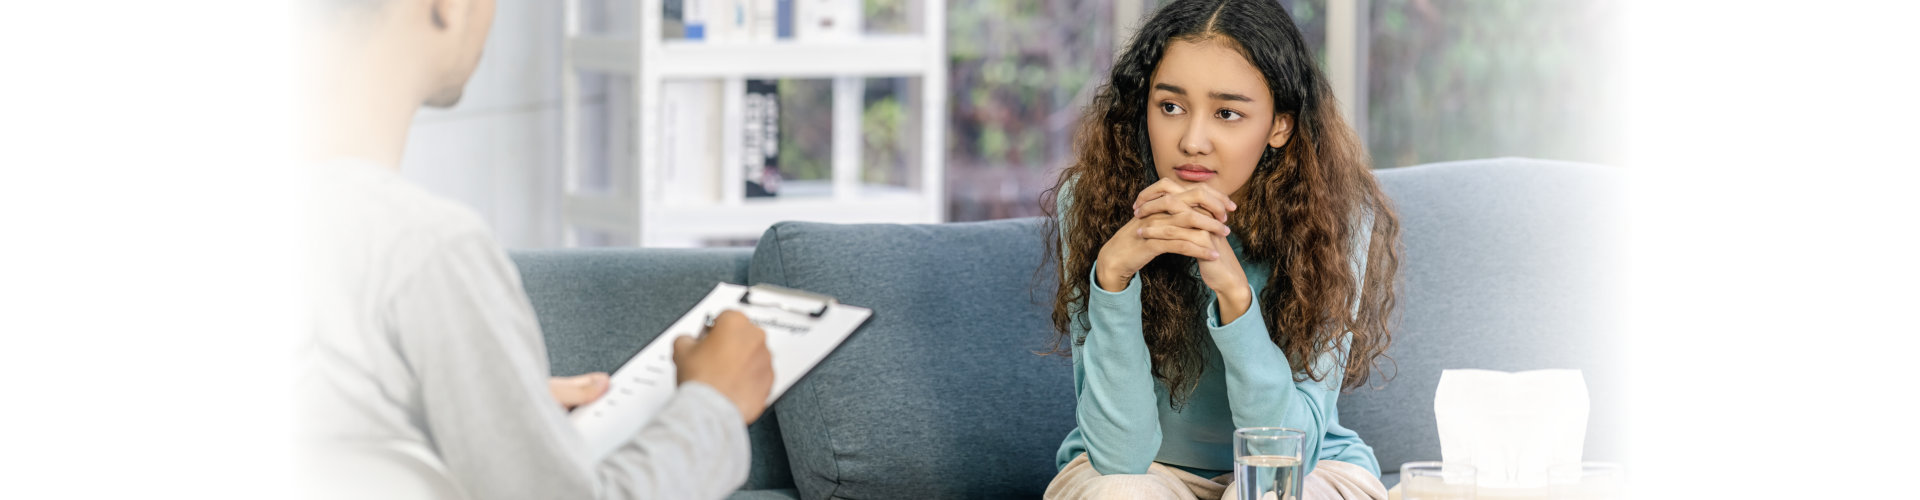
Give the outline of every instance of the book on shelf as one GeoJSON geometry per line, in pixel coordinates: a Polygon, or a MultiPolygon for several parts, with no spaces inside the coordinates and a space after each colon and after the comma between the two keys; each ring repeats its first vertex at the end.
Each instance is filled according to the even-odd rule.
{"type": "Polygon", "coordinates": [[[778,30],[777,4],[775,0],[749,0],[748,5],[749,9],[746,27],[748,41],[759,43],[769,43],[775,40],[778,30]]]}
{"type": "Polygon", "coordinates": [[[663,34],[665,38],[720,43],[768,43],[777,40],[846,40],[860,36],[863,5],[860,0],[667,0],[663,7],[663,34]]]}
{"type": "Polygon", "coordinates": [[[783,40],[789,40],[794,38],[793,28],[794,24],[794,0],[775,0],[775,38],[783,40]]]}
{"type": "Polygon", "coordinates": [[[741,156],[745,173],[745,197],[772,197],[779,193],[781,182],[781,173],[779,167],[780,110],[777,80],[746,80],[743,101],[743,135],[741,156]]]}
{"type": "MultiPolygon", "coordinates": [[[[674,37],[664,30],[665,37],[721,43],[752,42],[770,42],[776,39],[779,32],[779,0],[679,0],[685,4],[678,10],[682,16],[678,23],[685,26],[682,37],[674,37]]],[[[673,9],[663,8],[663,26],[672,26],[675,22],[673,9]]]]}
{"type": "Polygon", "coordinates": [[[663,36],[670,38],[680,38],[688,40],[705,40],[708,15],[707,0],[665,0],[663,7],[663,22],[666,27],[663,31],[663,36]],[[677,37],[672,27],[676,25],[680,26],[680,32],[677,37]]]}
{"type": "Polygon", "coordinates": [[[720,127],[722,89],[719,82],[707,80],[669,81],[662,84],[660,109],[660,188],[657,193],[665,203],[679,205],[712,203],[720,199],[719,184],[716,178],[723,148],[717,131],[720,127]]]}
{"type": "Polygon", "coordinates": [[[750,14],[749,0],[710,0],[715,6],[712,12],[715,17],[709,20],[709,36],[707,41],[729,43],[743,40],[748,37],[750,14]]]}

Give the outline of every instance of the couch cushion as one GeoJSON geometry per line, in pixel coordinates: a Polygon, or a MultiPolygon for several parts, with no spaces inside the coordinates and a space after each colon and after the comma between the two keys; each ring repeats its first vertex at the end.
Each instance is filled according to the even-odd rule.
{"type": "MultiPolygon", "coordinates": [[[[679,250],[675,249],[578,249],[574,250],[519,252],[512,254],[536,312],[548,349],[553,372],[560,376],[599,371],[612,372],[698,302],[719,282],[745,283],[751,249],[679,250]]],[[[752,449],[752,467],[746,489],[794,487],[777,421],[770,410],[748,428],[752,449]]]]}
{"type": "Polygon", "coordinates": [[[1374,447],[1383,471],[1394,472],[1403,462],[1441,459],[1432,404],[1441,369],[1478,368],[1512,371],[1548,368],[1583,368],[1592,405],[1585,455],[1588,460],[1619,460],[1623,414],[1622,372],[1617,351],[1621,336],[1616,288],[1623,268],[1618,255],[1623,177],[1618,168],[1543,160],[1499,159],[1436,164],[1376,171],[1401,216],[1404,246],[1397,323],[1386,371],[1398,375],[1380,391],[1364,388],[1340,398],[1341,421],[1374,447]]]}
{"type": "Polygon", "coordinates": [[[758,244],[750,272],[752,280],[833,295],[845,303],[874,309],[874,316],[776,403],[797,486],[804,498],[1037,498],[1054,474],[1053,453],[1074,424],[1071,364],[1065,357],[1036,355],[1051,348],[1050,307],[1055,271],[1042,268],[1043,238],[1039,217],[978,223],[926,225],[843,225],[785,222],[768,229],[758,244]]]}

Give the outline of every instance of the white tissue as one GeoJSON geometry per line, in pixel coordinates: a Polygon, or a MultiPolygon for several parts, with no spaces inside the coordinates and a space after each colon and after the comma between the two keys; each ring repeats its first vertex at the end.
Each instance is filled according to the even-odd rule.
{"type": "Polygon", "coordinates": [[[1451,463],[1467,463],[1477,468],[1479,488],[1540,488],[1548,484],[1548,467],[1581,461],[1589,406],[1588,394],[1581,371],[1562,369],[1525,371],[1516,373],[1474,369],[1444,370],[1436,393],[1435,411],[1443,461],[1451,463]]]}

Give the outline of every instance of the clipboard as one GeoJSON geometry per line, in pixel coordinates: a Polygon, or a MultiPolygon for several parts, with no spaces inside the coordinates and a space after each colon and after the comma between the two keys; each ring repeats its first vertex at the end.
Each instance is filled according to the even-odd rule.
{"type": "Polygon", "coordinates": [[[769,407],[788,389],[830,353],[873,314],[870,309],[840,304],[833,297],[769,285],[744,286],[720,282],[704,299],[610,375],[610,387],[600,399],[574,409],[567,417],[583,438],[591,459],[598,461],[632,439],[665,406],[677,388],[677,368],[672,358],[674,338],[700,335],[722,311],[737,310],[766,332],[767,346],[772,356],[774,379],[767,401],[769,407]]]}

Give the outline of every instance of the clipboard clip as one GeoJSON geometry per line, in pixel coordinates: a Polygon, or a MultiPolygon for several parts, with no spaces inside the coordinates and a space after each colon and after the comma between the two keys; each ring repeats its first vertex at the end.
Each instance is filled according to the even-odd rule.
{"type": "Polygon", "coordinates": [[[771,285],[761,284],[750,287],[741,295],[740,303],[746,305],[775,308],[798,314],[803,314],[813,318],[820,318],[832,305],[837,304],[837,300],[830,296],[771,285]],[[801,307],[791,304],[792,300],[779,300],[784,299],[796,299],[810,303],[817,302],[819,307],[801,307]],[[772,296],[776,300],[766,301],[754,301],[756,293],[766,296],[772,296]]]}
{"type": "MultiPolygon", "coordinates": [[[[817,319],[823,316],[831,306],[838,304],[837,299],[830,296],[772,285],[761,284],[749,287],[740,297],[739,304],[749,306],[776,309],[817,319]],[[809,304],[818,303],[818,307],[809,307],[792,304],[797,300],[809,304]],[[756,291],[762,298],[756,301],[756,291]]],[[[715,315],[708,315],[703,322],[707,328],[712,328],[715,315]]]]}

